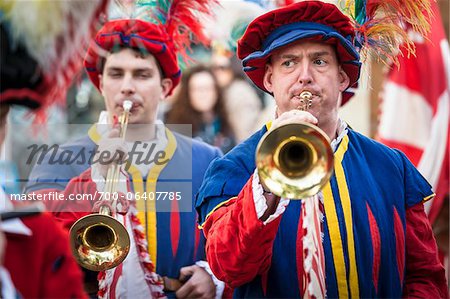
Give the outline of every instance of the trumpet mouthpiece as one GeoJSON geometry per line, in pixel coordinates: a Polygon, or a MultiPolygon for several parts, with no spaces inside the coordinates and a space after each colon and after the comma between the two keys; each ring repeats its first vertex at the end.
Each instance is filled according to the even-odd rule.
{"type": "Polygon", "coordinates": [[[127,112],[129,112],[131,109],[133,104],[132,103],[130,100],[125,100],[123,103],[123,109],[127,112]]]}
{"type": "Polygon", "coordinates": [[[309,91],[302,91],[299,96],[301,100],[301,102],[297,109],[302,111],[306,111],[311,107],[312,103],[312,93],[309,91]]]}
{"type": "Polygon", "coordinates": [[[308,91],[303,91],[300,95],[301,98],[305,100],[309,100],[312,96],[312,93],[308,91]]]}

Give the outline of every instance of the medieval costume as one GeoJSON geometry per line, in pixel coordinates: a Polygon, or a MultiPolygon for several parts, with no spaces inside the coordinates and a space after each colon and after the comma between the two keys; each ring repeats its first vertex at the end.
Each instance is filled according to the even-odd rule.
{"type": "MultiPolygon", "coordinates": [[[[234,297],[267,298],[280,297],[351,298],[382,297],[399,298],[403,296],[436,297],[448,297],[444,270],[437,257],[436,246],[422,203],[434,196],[430,186],[401,152],[390,149],[355,132],[343,120],[337,119],[336,137],[330,142],[334,152],[334,172],[318,194],[296,201],[281,197],[267,219],[262,218],[268,210],[267,187],[262,184],[255,163],[255,154],[258,143],[269,128],[263,128],[223,157],[213,162],[207,173],[197,198],[197,208],[207,241],[206,252],[211,268],[218,278],[236,288],[234,297]]],[[[317,67],[328,64],[327,60],[315,52],[302,56],[304,49],[326,49],[329,44],[335,50],[337,59],[335,63],[346,75],[349,83],[335,103],[346,103],[351,96],[353,87],[357,86],[361,65],[359,54],[360,46],[371,46],[384,55],[406,36],[394,19],[415,20],[416,15],[401,18],[404,11],[387,6],[386,12],[395,11],[396,18],[388,14],[376,14],[377,9],[386,7],[370,1],[363,7],[348,1],[356,11],[353,16],[367,25],[353,23],[335,5],[316,1],[305,1],[271,11],[257,18],[250,24],[238,45],[238,57],[243,59],[244,71],[257,86],[267,92],[267,67],[270,59],[278,59],[279,52],[297,42],[306,41],[299,53],[281,52],[288,57],[276,61],[287,68],[297,64],[294,75],[304,76],[306,67],[317,63],[317,67]],[[390,28],[383,37],[377,24],[390,28]],[[379,23],[371,17],[382,15],[386,18],[379,23]]],[[[298,90],[311,88],[305,83],[295,76],[298,90]]],[[[422,11],[426,5],[422,2],[415,2],[422,11]]],[[[315,77],[308,72],[310,82],[315,77]]]]}

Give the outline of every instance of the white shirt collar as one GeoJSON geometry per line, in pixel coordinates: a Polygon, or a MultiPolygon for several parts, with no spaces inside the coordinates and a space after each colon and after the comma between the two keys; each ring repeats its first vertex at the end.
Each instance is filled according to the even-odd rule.
{"type": "Polygon", "coordinates": [[[339,118],[339,122],[337,130],[337,137],[331,141],[331,146],[334,152],[335,152],[338,146],[342,140],[348,133],[348,126],[346,122],[340,119],[339,118]]]}

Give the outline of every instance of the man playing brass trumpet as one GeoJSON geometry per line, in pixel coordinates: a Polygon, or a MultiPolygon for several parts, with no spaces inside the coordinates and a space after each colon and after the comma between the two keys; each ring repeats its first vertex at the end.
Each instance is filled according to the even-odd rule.
{"type": "MultiPolygon", "coordinates": [[[[238,43],[237,55],[243,60],[244,71],[258,87],[274,96],[277,106],[276,119],[224,156],[211,164],[197,198],[197,207],[207,243],[207,258],[214,273],[218,278],[235,288],[235,297],[268,298],[325,298],[354,298],[418,296],[424,298],[448,298],[444,270],[437,257],[436,246],[422,203],[434,195],[430,186],[402,153],[375,142],[351,129],[338,115],[338,108],[350,99],[349,87],[356,87],[360,71],[359,48],[366,40],[357,38],[355,31],[370,27],[356,27],[335,5],[316,1],[304,1],[268,12],[254,20],[238,43]],[[299,131],[301,146],[285,153],[276,144],[272,153],[275,158],[255,159],[258,144],[268,130],[271,134],[297,123],[302,123],[308,134],[299,131]],[[328,179],[327,172],[313,170],[296,178],[295,173],[303,173],[302,168],[295,170],[296,165],[303,165],[308,169],[309,164],[322,159],[312,140],[321,130],[329,137],[334,155],[334,171],[328,179]],[[306,179],[316,186],[317,176],[326,177],[325,183],[320,192],[309,194],[297,201],[275,195],[289,193],[295,186],[304,185],[306,179]],[[307,161],[302,164],[300,153],[307,154],[307,161]],[[276,191],[276,179],[281,190],[276,191]]],[[[277,140],[280,145],[297,138],[295,132],[277,140]]],[[[359,33],[358,37],[371,38],[359,33]]]]}
{"type": "MultiPolygon", "coordinates": [[[[92,194],[104,191],[105,199],[112,199],[120,193],[118,201],[107,200],[99,205],[111,203],[108,208],[125,226],[131,242],[128,255],[123,262],[112,269],[99,272],[99,298],[160,298],[166,296],[209,298],[220,297],[223,284],[210,275],[204,256],[204,240],[196,225],[196,214],[192,205],[193,196],[200,186],[205,171],[211,160],[221,155],[220,150],[172,132],[156,120],[158,104],[169,95],[180,80],[181,72],[177,62],[177,50],[164,26],[134,19],[107,21],[97,34],[85,58],[85,66],[91,80],[103,95],[107,111],[100,116],[99,124],[93,126],[88,136],[63,148],[76,151],[82,148],[88,152],[97,148],[97,153],[119,153],[107,163],[82,164],[64,165],[38,165],[33,170],[27,192],[38,190],[45,193],[54,188],[66,194],[92,194]],[[136,163],[137,156],[131,157],[132,166],[121,167],[115,176],[118,180],[117,192],[108,194],[108,172],[112,164],[123,162],[131,153],[133,147],[139,147],[140,153],[157,152],[162,154],[146,163],[136,163]],[[128,124],[117,125],[117,118],[124,115],[128,118],[128,124]],[[158,275],[166,277],[164,285],[158,275]],[[123,103],[131,103],[130,108],[123,103]],[[72,179],[67,186],[67,179],[72,179]],[[129,114],[123,112],[129,109],[129,114]]],[[[90,213],[94,205],[88,201],[81,201],[71,210],[66,208],[53,214],[69,228],[79,218],[90,213]]],[[[99,220],[83,230],[98,233],[106,227],[95,227],[99,220]]],[[[88,245],[76,248],[75,253],[83,254],[90,249],[88,245]]],[[[75,242],[89,236],[77,235],[75,242]]]]}

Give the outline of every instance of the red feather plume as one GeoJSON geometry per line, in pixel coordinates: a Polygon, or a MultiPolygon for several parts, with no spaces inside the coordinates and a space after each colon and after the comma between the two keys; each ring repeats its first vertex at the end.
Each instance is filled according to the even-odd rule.
{"type": "Polygon", "coordinates": [[[181,55],[183,62],[189,62],[191,60],[188,54],[191,50],[191,43],[209,46],[210,41],[205,34],[203,24],[209,21],[213,16],[214,6],[218,4],[218,0],[153,0],[143,1],[136,1],[136,10],[142,9],[146,11],[146,15],[150,16],[150,20],[146,19],[148,21],[156,22],[165,27],[168,34],[171,37],[176,49],[181,55]]]}

